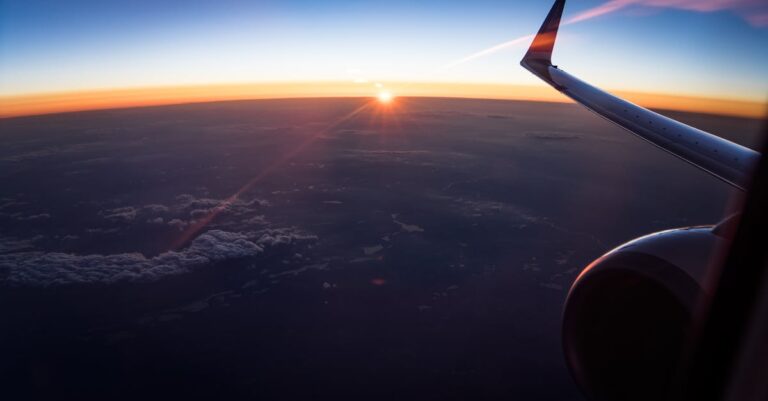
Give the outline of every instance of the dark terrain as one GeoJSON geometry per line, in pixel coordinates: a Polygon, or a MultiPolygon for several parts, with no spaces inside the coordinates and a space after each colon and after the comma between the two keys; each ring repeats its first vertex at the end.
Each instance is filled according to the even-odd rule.
{"type": "MultiPolygon", "coordinates": [[[[615,127],[575,105],[507,101],[404,98],[386,106],[363,99],[313,99],[228,102],[86,112],[0,120],[0,399],[172,399],[480,400],[484,399],[563,400],[580,399],[561,357],[559,332],[561,307],[571,282],[587,263],[631,238],[667,228],[715,223],[723,216],[732,192],[728,186],[615,127]]],[[[700,128],[753,147],[761,124],[757,120],[677,113],[664,113],[700,128]]]]}

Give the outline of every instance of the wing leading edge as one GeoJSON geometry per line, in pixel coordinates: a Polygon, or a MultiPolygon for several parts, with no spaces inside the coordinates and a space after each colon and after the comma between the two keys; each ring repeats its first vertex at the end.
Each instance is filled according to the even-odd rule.
{"type": "Polygon", "coordinates": [[[599,115],[664,150],[742,190],[749,184],[751,173],[760,156],[758,152],[666,117],[607,93],[567,73],[551,63],[551,56],[566,0],[556,0],[553,6],[526,54],[521,62],[522,66],[562,93],[599,115]]]}

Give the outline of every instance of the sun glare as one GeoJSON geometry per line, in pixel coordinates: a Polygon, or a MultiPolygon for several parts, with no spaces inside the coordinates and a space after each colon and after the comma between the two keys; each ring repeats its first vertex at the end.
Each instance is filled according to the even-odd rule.
{"type": "Polygon", "coordinates": [[[393,95],[389,92],[387,91],[383,91],[378,93],[378,100],[382,103],[388,103],[393,99],[393,95]]]}

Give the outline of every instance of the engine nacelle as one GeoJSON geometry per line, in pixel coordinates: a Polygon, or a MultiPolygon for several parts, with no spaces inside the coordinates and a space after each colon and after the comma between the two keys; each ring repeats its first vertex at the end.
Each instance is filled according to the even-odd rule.
{"type": "Polygon", "coordinates": [[[571,287],[564,309],[562,334],[566,362],[575,380],[590,400],[612,401],[665,399],[676,377],[676,372],[692,320],[696,303],[705,292],[703,283],[713,255],[725,241],[721,233],[727,229],[727,222],[715,227],[696,227],[664,231],[636,239],[609,252],[585,268],[571,287]]]}

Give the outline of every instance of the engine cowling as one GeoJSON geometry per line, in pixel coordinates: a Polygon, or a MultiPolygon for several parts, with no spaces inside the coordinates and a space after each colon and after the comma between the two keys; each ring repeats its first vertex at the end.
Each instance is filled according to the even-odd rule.
{"type": "Polygon", "coordinates": [[[566,362],[576,382],[589,399],[611,401],[664,399],[671,389],[693,318],[694,309],[701,296],[706,294],[703,283],[714,254],[725,242],[723,234],[725,223],[718,226],[694,227],[664,231],[639,238],[616,248],[598,259],[583,270],[570,289],[564,309],[562,335],[566,362]]]}

